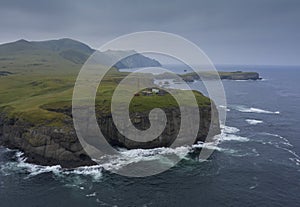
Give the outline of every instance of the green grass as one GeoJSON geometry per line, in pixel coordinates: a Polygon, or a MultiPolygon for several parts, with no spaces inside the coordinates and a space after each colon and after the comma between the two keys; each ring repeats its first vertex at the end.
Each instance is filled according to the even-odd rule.
{"type": "MultiPolygon", "coordinates": [[[[10,116],[20,118],[36,125],[62,126],[65,120],[70,118],[66,114],[55,112],[61,110],[71,108],[73,88],[78,70],[74,70],[73,75],[68,72],[64,74],[60,71],[60,75],[58,76],[50,74],[45,71],[44,74],[40,73],[36,74],[22,72],[21,74],[17,72],[13,75],[2,77],[0,79],[0,107],[5,108],[10,116]]],[[[108,75],[100,85],[98,91],[96,99],[96,104],[97,112],[104,114],[110,113],[110,108],[111,98],[117,84],[126,74],[121,73],[114,71],[108,75]]],[[[169,94],[162,96],[155,95],[153,96],[142,96],[134,97],[130,106],[130,111],[148,111],[157,107],[164,108],[177,106],[175,99],[169,94]]],[[[196,93],[197,101],[201,106],[210,104],[210,100],[198,93],[196,93]]]]}
{"type": "MultiPolygon", "coordinates": [[[[13,117],[27,121],[34,125],[63,126],[67,120],[72,119],[66,114],[55,111],[71,110],[72,98],[73,88],[79,71],[82,65],[64,58],[57,52],[53,52],[49,50],[43,50],[31,49],[31,46],[26,46],[27,43],[22,42],[15,45],[5,45],[0,47],[0,71],[7,71],[14,74],[6,76],[0,76],[0,112],[5,111],[9,117],[13,117]],[[25,46],[26,50],[22,50],[25,46]]],[[[115,69],[112,69],[99,86],[96,101],[96,109],[99,114],[106,114],[110,113],[110,107],[111,97],[119,81],[128,74],[119,72],[115,69]]],[[[164,108],[178,106],[172,95],[158,96],[154,96],[144,96],[134,97],[130,106],[130,111],[147,111],[153,108],[160,107],[164,108]]],[[[200,106],[210,105],[210,100],[198,93],[196,93],[197,100],[200,106]]]]}

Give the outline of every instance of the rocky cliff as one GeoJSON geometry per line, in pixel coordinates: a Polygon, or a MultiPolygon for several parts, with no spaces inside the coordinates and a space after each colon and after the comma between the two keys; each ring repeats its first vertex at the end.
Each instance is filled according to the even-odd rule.
{"type": "MultiPolygon", "coordinates": [[[[64,167],[74,167],[86,165],[91,165],[95,164],[85,152],[77,138],[75,130],[73,127],[72,119],[70,115],[71,109],[67,109],[62,112],[68,114],[69,118],[65,120],[65,124],[63,127],[45,126],[40,126],[31,124],[19,118],[9,118],[5,112],[0,113],[0,144],[10,148],[18,149],[24,152],[28,162],[44,165],[55,165],[59,164],[64,167]]],[[[180,112],[178,108],[168,108],[164,110],[168,119],[166,128],[160,136],[152,141],[143,143],[134,141],[127,139],[119,133],[114,124],[111,115],[101,116],[98,117],[98,123],[108,142],[114,146],[124,147],[129,149],[140,148],[146,148],[165,147],[170,146],[176,137],[180,126],[180,112]]],[[[211,106],[204,106],[200,108],[200,124],[197,139],[195,142],[200,141],[205,141],[210,127],[214,134],[220,133],[218,118],[218,114],[212,114],[211,106]]],[[[130,115],[133,123],[138,129],[145,129],[149,127],[148,112],[138,112],[130,115]]],[[[188,132],[190,129],[184,129],[188,132]]]]}
{"type": "MultiPolygon", "coordinates": [[[[82,148],[74,129],[71,111],[71,101],[76,78],[84,62],[94,50],[80,42],[69,39],[36,42],[21,40],[16,42],[0,45],[0,66],[4,71],[0,71],[0,145],[21,150],[25,153],[28,162],[46,165],[54,165],[59,164],[65,167],[72,167],[95,164],[82,148]]],[[[137,96],[131,116],[132,122],[138,129],[147,129],[149,125],[148,112],[154,108],[162,108],[165,112],[168,119],[166,128],[159,137],[149,142],[144,143],[131,141],[120,134],[113,123],[110,111],[110,103],[113,92],[122,79],[126,78],[127,74],[118,72],[116,68],[112,68],[110,72],[101,82],[96,99],[98,123],[109,143],[114,146],[124,147],[129,149],[138,148],[150,148],[166,146],[170,146],[177,134],[180,124],[180,113],[175,100],[171,98],[171,95],[137,96]]],[[[200,109],[200,124],[197,139],[203,142],[211,126],[215,134],[220,132],[217,114],[212,114],[210,99],[198,93],[196,98],[200,109]]],[[[115,58],[125,53],[131,55],[116,64],[120,67],[160,66],[159,62],[132,51],[110,51],[100,53],[106,58],[115,58]]],[[[153,83],[152,77],[147,74],[148,79],[153,83]]],[[[185,129],[188,135],[189,126],[185,129]]],[[[99,65],[99,70],[103,69],[99,65]]]]}
{"type": "MultiPolygon", "coordinates": [[[[201,78],[210,79],[215,79],[219,78],[223,80],[259,80],[261,79],[258,72],[244,72],[240,71],[230,72],[226,72],[218,71],[219,76],[216,76],[216,74],[209,72],[205,72],[201,73],[201,78]]],[[[184,81],[185,80],[187,82],[192,82],[195,80],[199,80],[200,78],[198,74],[194,73],[187,73],[189,74],[185,74],[181,75],[184,81]]]]}

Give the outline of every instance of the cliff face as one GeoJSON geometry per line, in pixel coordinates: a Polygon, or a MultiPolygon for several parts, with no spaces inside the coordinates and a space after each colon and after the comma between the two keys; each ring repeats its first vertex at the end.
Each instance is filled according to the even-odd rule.
{"type": "MultiPolygon", "coordinates": [[[[71,129],[67,126],[63,128],[44,126],[34,126],[24,121],[7,117],[3,112],[0,116],[0,144],[9,148],[18,149],[24,152],[28,162],[44,165],[54,165],[59,164],[65,167],[74,167],[84,165],[90,165],[94,164],[86,154],[82,148],[76,136],[74,129],[71,129]]],[[[72,124],[70,119],[68,124],[72,124]]]]}
{"type": "Polygon", "coordinates": [[[220,72],[220,77],[221,79],[238,80],[257,80],[262,79],[258,76],[260,75],[256,72],[244,72],[239,71],[235,72],[230,72],[232,73],[224,72],[220,72]]]}
{"type": "MultiPolygon", "coordinates": [[[[22,150],[25,154],[27,161],[44,165],[52,165],[59,164],[65,167],[74,167],[84,165],[90,165],[95,164],[85,152],[78,140],[73,124],[71,109],[71,105],[74,83],[82,64],[94,50],[83,43],[69,39],[61,39],[52,41],[32,42],[24,40],[0,45],[0,66],[4,71],[0,71],[1,84],[0,91],[0,145],[22,150]]],[[[155,96],[153,100],[146,96],[137,96],[135,111],[141,111],[131,115],[132,121],[137,128],[145,129],[149,128],[148,112],[152,106],[164,108],[168,119],[167,126],[164,132],[156,139],[147,143],[135,142],[127,139],[118,132],[109,114],[110,108],[109,104],[114,90],[117,86],[127,75],[126,73],[119,73],[113,67],[111,72],[101,83],[103,87],[99,88],[98,104],[96,110],[104,114],[98,116],[98,122],[108,142],[112,145],[130,148],[148,148],[169,146],[176,137],[180,124],[180,114],[175,99],[171,99],[169,94],[155,96]]],[[[117,63],[119,67],[141,67],[160,66],[159,62],[141,54],[137,54],[133,51],[107,51],[100,54],[106,58],[119,59],[124,53],[130,55],[117,63]]],[[[211,114],[209,98],[195,94],[197,100],[200,107],[200,115],[201,121],[197,140],[204,140],[210,126],[211,114]]],[[[219,132],[218,122],[214,121],[215,131],[219,132]]],[[[152,77],[146,76],[152,84],[152,77]]],[[[186,132],[189,132],[189,127],[185,128],[186,132]]]]}
{"type": "MultiPolygon", "coordinates": [[[[141,148],[146,149],[160,147],[169,147],[177,137],[180,127],[181,118],[180,117],[180,110],[177,108],[169,108],[164,110],[167,117],[166,128],[159,137],[149,142],[137,142],[126,138],[121,134],[119,133],[112,120],[111,116],[104,117],[100,117],[98,120],[99,125],[105,137],[109,137],[108,142],[112,145],[120,146],[129,149],[141,148]]],[[[201,107],[199,115],[200,119],[200,123],[196,141],[195,142],[201,141],[205,141],[208,134],[209,129],[211,129],[214,135],[219,134],[220,132],[218,114],[212,114],[210,105],[205,107],[201,107]]],[[[144,130],[150,127],[150,123],[148,117],[148,112],[141,112],[139,113],[131,114],[131,120],[134,126],[140,130],[144,130]]],[[[187,128],[183,129],[185,134],[189,135],[192,130],[191,130],[194,120],[190,120],[191,125],[187,128]]]]}
{"type": "MultiPolygon", "coordinates": [[[[86,165],[91,165],[95,164],[85,152],[77,138],[75,131],[73,127],[72,119],[66,120],[66,125],[63,127],[39,126],[35,126],[18,119],[8,118],[5,113],[0,113],[0,144],[10,148],[14,148],[19,149],[24,152],[28,162],[44,165],[54,165],[59,164],[64,167],[74,167],[86,165]]],[[[144,148],[165,147],[170,146],[176,137],[180,126],[180,112],[178,108],[170,108],[164,110],[168,119],[166,128],[158,138],[146,143],[137,142],[127,139],[119,133],[114,124],[110,115],[104,116],[100,116],[98,119],[98,123],[108,142],[112,145],[123,147],[130,149],[139,148],[144,148]]],[[[218,120],[218,114],[211,114],[211,106],[208,106],[200,108],[200,123],[198,135],[196,141],[205,141],[209,129],[213,130],[213,134],[218,134],[220,131],[218,120]]],[[[131,114],[133,124],[140,129],[145,129],[149,127],[148,113],[144,112],[131,114]]],[[[188,132],[190,129],[184,129],[188,132]]]]}
{"type": "MultiPolygon", "coordinates": [[[[219,78],[223,80],[259,80],[261,79],[258,72],[244,72],[240,71],[232,72],[224,72],[218,71],[219,77],[212,73],[208,72],[204,72],[201,74],[202,78],[209,79],[217,79],[219,78]]],[[[190,74],[186,74],[182,75],[183,80],[187,82],[192,82],[195,80],[199,80],[199,78],[198,74],[194,73],[188,73],[190,74]]]]}

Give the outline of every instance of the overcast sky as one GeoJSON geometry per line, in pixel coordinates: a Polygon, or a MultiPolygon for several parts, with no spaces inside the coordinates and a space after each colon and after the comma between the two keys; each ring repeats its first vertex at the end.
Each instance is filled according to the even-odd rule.
{"type": "Polygon", "coordinates": [[[51,0],[46,1],[38,0],[0,0],[0,43],[14,41],[18,39],[41,40],[67,37],[79,40],[95,48],[114,38],[128,33],[146,30],[152,30],[170,32],[180,35],[194,42],[217,64],[258,64],[281,65],[300,65],[300,0],[184,0],[180,1],[172,0],[83,0],[51,0]]]}

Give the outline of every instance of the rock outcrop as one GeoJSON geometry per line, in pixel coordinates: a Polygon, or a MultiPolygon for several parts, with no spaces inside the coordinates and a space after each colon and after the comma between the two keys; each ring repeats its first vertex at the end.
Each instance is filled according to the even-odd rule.
{"type": "Polygon", "coordinates": [[[255,72],[247,72],[238,71],[234,72],[229,72],[231,73],[225,72],[219,72],[220,76],[221,79],[236,80],[260,80],[261,78],[259,77],[259,73],[255,72]]]}
{"type": "MultiPolygon", "coordinates": [[[[71,102],[74,82],[82,65],[95,50],[80,42],[65,38],[63,39],[37,42],[24,40],[0,45],[0,66],[4,71],[0,71],[0,77],[6,87],[0,91],[1,96],[0,117],[0,145],[20,150],[24,152],[28,162],[44,165],[55,165],[59,164],[64,167],[74,167],[95,164],[82,148],[75,131],[71,112],[71,102]],[[4,76],[11,75],[12,79],[4,76]],[[6,88],[10,89],[8,93],[6,88]]],[[[132,122],[138,129],[147,129],[149,125],[148,113],[151,107],[155,107],[155,103],[159,103],[159,107],[163,108],[168,119],[166,128],[160,136],[153,140],[145,143],[129,140],[119,133],[114,124],[110,112],[110,95],[126,74],[117,72],[113,67],[110,76],[100,83],[104,85],[102,93],[99,97],[100,106],[96,107],[98,123],[107,140],[111,145],[130,149],[139,148],[145,148],[166,147],[171,145],[177,135],[180,124],[180,113],[175,101],[174,102],[169,98],[158,95],[152,104],[147,97],[139,96],[141,108],[135,108],[135,113],[131,113],[132,122]]],[[[123,68],[160,66],[160,62],[132,51],[114,51],[110,50],[105,52],[99,52],[99,56],[107,60],[119,60],[115,66],[123,68]],[[129,56],[121,60],[124,54],[129,56]]],[[[214,135],[220,132],[217,114],[212,113],[209,99],[198,94],[199,101],[200,121],[198,136],[195,141],[204,141],[211,127],[214,135]]],[[[147,74],[149,81],[153,82],[152,77],[147,74]]],[[[186,126],[187,135],[190,129],[186,126]]]]}
{"type": "MultiPolygon", "coordinates": [[[[203,72],[200,76],[206,79],[215,79],[219,78],[223,80],[259,80],[261,79],[258,72],[244,72],[240,71],[230,72],[224,72],[220,71],[218,72],[219,76],[217,76],[213,73],[207,72],[203,72]]],[[[181,75],[184,81],[189,82],[193,82],[194,80],[198,80],[200,79],[198,75],[199,74],[193,73],[187,73],[189,74],[185,74],[181,75]]]]}
{"type": "Polygon", "coordinates": [[[91,165],[96,164],[86,154],[78,140],[75,131],[67,126],[71,124],[71,120],[68,120],[69,124],[62,128],[47,126],[35,126],[20,119],[8,118],[5,113],[1,113],[0,118],[0,144],[9,148],[18,149],[24,152],[28,162],[44,165],[55,165],[59,164],[64,167],[75,167],[85,165],[91,165]]]}
{"type": "MultiPolygon", "coordinates": [[[[24,152],[28,162],[44,165],[60,165],[67,168],[95,164],[86,153],[83,149],[77,137],[73,124],[71,116],[66,120],[64,127],[44,126],[37,126],[26,122],[21,119],[15,118],[8,118],[7,114],[3,112],[0,115],[0,145],[20,150],[24,152]]],[[[145,148],[164,147],[170,146],[176,137],[180,126],[180,112],[178,108],[169,108],[164,110],[168,119],[166,127],[162,134],[157,138],[149,142],[136,142],[128,139],[118,132],[113,122],[111,115],[101,116],[98,117],[98,123],[108,142],[113,146],[125,147],[129,149],[140,148],[145,148]]],[[[217,113],[212,114],[211,106],[200,107],[200,124],[197,138],[195,142],[200,141],[204,141],[210,128],[212,131],[212,135],[219,134],[220,131],[217,113]]],[[[131,113],[132,123],[139,129],[145,129],[149,127],[148,112],[131,113]]],[[[66,114],[70,115],[71,109],[62,111],[66,114]]]]}

